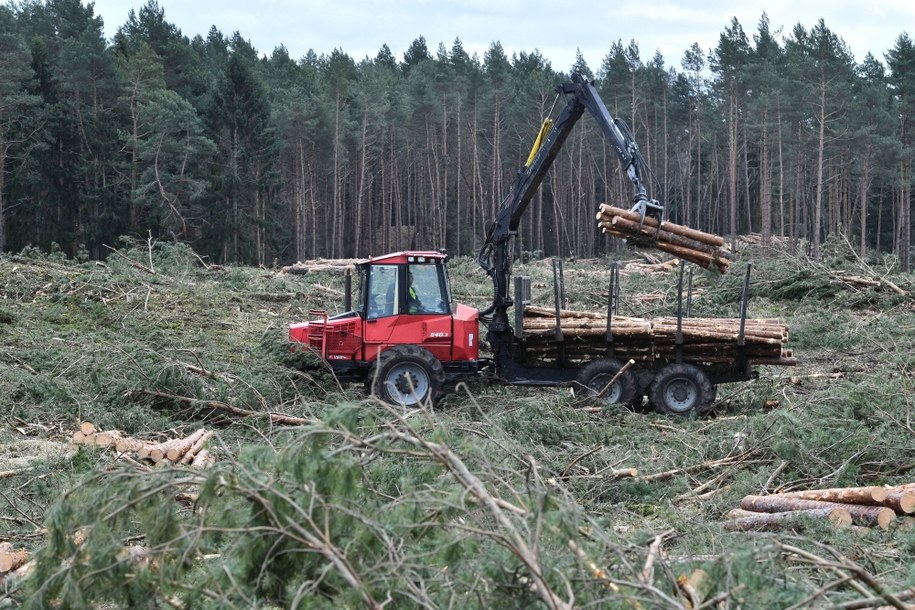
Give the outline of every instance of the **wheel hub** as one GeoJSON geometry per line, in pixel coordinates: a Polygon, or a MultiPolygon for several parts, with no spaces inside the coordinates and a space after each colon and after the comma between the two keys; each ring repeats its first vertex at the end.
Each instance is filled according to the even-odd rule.
{"type": "Polygon", "coordinates": [[[693,386],[686,380],[677,380],[670,383],[667,389],[667,401],[672,408],[679,411],[685,411],[691,408],[696,399],[696,392],[693,386]]]}
{"type": "Polygon", "coordinates": [[[430,388],[430,380],[428,375],[420,365],[410,362],[403,362],[393,367],[388,373],[385,379],[386,390],[394,403],[409,406],[414,406],[426,399],[430,388]]]}
{"type": "Polygon", "coordinates": [[[607,389],[606,385],[614,378],[611,376],[600,376],[595,379],[591,386],[592,391],[596,395],[603,391],[604,393],[600,400],[604,405],[611,405],[619,402],[622,391],[619,382],[615,383],[607,389]]]}
{"type": "Polygon", "coordinates": [[[672,395],[675,400],[679,402],[682,402],[687,400],[689,396],[689,391],[683,384],[675,386],[672,390],[672,395]]]}
{"type": "Polygon", "coordinates": [[[399,375],[398,375],[395,381],[395,387],[398,392],[403,395],[411,395],[419,389],[419,381],[416,375],[410,372],[405,372],[399,375]]]}

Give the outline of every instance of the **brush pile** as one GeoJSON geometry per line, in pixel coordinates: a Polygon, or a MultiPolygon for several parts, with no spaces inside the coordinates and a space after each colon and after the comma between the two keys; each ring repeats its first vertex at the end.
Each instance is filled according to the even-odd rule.
{"type": "Polygon", "coordinates": [[[635,246],[653,248],[660,250],[707,269],[716,267],[722,274],[728,270],[730,254],[724,249],[724,241],[722,237],[665,221],[660,222],[656,219],[646,216],[643,220],[638,213],[604,204],[601,204],[596,217],[602,232],[617,237],[623,238],[635,246]]]}

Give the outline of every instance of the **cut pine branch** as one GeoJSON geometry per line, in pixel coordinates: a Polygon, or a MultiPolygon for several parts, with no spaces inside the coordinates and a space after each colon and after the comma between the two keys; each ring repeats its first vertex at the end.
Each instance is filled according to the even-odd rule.
{"type": "Polygon", "coordinates": [[[306,425],[310,423],[308,419],[272,412],[265,412],[253,411],[233,406],[218,400],[208,400],[176,395],[155,390],[142,389],[138,391],[150,396],[215,410],[229,413],[237,416],[248,417],[267,418],[273,423],[287,425],[306,425]]]}

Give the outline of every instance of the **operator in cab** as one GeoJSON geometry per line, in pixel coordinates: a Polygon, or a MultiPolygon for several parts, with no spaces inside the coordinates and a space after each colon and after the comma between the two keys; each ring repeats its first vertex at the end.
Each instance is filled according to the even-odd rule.
{"type": "Polygon", "coordinates": [[[414,283],[414,277],[412,271],[408,271],[408,282],[407,299],[408,313],[420,313],[424,311],[422,302],[418,297],[417,290],[414,283]]]}

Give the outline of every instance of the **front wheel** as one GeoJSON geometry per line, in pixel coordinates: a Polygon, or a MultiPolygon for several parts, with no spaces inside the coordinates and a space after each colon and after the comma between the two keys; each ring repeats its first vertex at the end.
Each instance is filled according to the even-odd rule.
{"type": "Polygon", "coordinates": [[[711,409],[716,396],[715,388],[705,373],[696,366],[687,364],[670,364],[659,371],[649,388],[649,401],[659,413],[670,416],[685,418],[695,415],[702,415],[711,409]]]}
{"type": "Polygon", "coordinates": [[[391,405],[409,407],[415,407],[428,402],[434,403],[441,395],[445,377],[441,362],[427,350],[414,345],[401,345],[392,347],[381,354],[374,369],[370,387],[372,395],[391,405]]]}
{"type": "Polygon", "coordinates": [[[578,389],[582,389],[586,396],[596,397],[602,406],[607,406],[615,404],[634,405],[638,397],[638,381],[636,375],[630,370],[625,371],[608,387],[610,383],[623,367],[619,361],[607,358],[593,361],[584,366],[579,373],[576,381],[578,389]]]}

